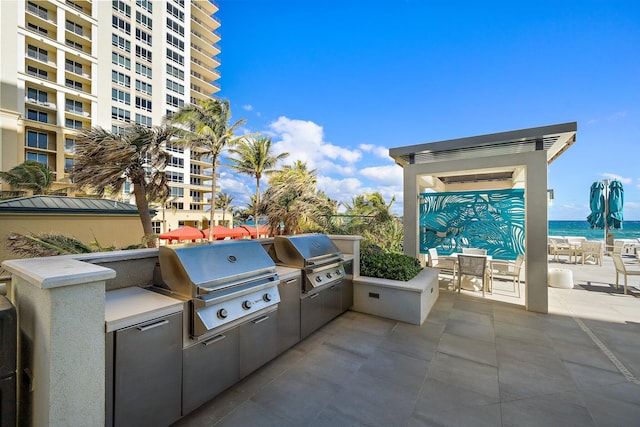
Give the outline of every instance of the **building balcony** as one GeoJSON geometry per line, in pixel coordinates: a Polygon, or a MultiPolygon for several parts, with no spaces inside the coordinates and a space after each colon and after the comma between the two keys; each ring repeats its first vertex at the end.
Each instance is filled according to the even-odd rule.
{"type": "Polygon", "coordinates": [[[36,105],[47,109],[56,110],[57,106],[53,103],[51,102],[38,100],[33,98],[25,97],[25,102],[29,104],[36,105]]]}

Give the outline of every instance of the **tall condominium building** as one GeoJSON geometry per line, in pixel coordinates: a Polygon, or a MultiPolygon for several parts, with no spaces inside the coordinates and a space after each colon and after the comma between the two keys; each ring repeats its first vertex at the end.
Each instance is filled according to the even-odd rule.
{"type": "MultiPolygon", "coordinates": [[[[209,98],[220,89],[215,81],[219,78],[217,55],[221,52],[216,44],[221,38],[216,31],[220,24],[215,15],[218,9],[213,2],[205,0],[29,0],[0,0],[0,170],[5,171],[27,160],[33,160],[46,164],[56,175],[55,188],[63,189],[70,186],[68,175],[74,160],[74,145],[78,130],[97,126],[120,133],[132,122],[147,126],[160,125],[164,117],[186,104],[209,98]]],[[[181,225],[208,226],[208,202],[204,196],[210,192],[210,163],[198,152],[176,145],[167,145],[166,150],[172,155],[166,173],[170,182],[171,196],[169,208],[157,207],[158,213],[154,219],[154,227],[158,233],[181,225]]],[[[127,185],[121,198],[129,199],[130,189],[127,185]]]]}

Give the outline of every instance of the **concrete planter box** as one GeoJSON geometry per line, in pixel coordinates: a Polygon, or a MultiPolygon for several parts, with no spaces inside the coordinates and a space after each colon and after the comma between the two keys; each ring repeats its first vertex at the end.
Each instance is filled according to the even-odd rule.
{"type": "Polygon", "coordinates": [[[354,289],[354,304],[352,309],[355,311],[419,325],[423,323],[439,295],[438,278],[438,269],[426,267],[414,278],[407,282],[363,276],[359,276],[353,279],[354,289]]]}

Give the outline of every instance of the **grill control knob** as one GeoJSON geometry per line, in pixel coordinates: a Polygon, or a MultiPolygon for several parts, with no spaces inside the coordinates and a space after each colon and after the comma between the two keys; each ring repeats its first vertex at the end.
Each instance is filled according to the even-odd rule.
{"type": "Polygon", "coordinates": [[[315,279],[316,282],[321,282],[322,280],[321,276],[316,276],[315,279]]]}
{"type": "Polygon", "coordinates": [[[329,279],[333,278],[332,277],[331,273],[326,273],[326,277],[329,279]]]}
{"type": "Polygon", "coordinates": [[[223,308],[223,309],[218,310],[217,314],[218,318],[223,319],[225,319],[228,315],[228,314],[227,310],[223,308]]]}
{"type": "Polygon", "coordinates": [[[266,302],[270,302],[272,300],[272,296],[268,293],[265,293],[263,296],[263,300],[266,302]]]}
{"type": "Polygon", "coordinates": [[[243,309],[248,310],[252,307],[252,305],[251,301],[247,300],[245,300],[242,304],[243,309]]]}

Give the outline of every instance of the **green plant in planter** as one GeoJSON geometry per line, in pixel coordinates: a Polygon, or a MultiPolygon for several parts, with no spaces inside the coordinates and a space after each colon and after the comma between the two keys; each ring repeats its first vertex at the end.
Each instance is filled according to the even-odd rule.
{"type": "Polygon", "coordinates": [[[387,279],[405,281],[411,280],[423,269],[418,259],[400,253],[388,252],[375,245],[371,245],[361,248],[360,263],[360,274],[364,276],[387,279]]]}

